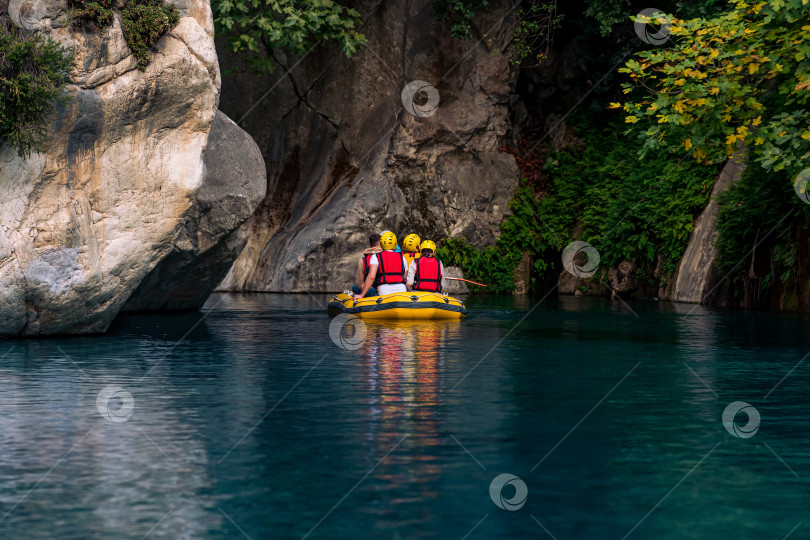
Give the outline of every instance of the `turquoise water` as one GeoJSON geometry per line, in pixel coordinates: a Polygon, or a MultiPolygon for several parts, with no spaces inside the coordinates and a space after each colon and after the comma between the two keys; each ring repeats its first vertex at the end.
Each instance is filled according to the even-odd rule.
{"type": "MultiPolygon", "coordinates": [[[[807,320],[797,315],[714,311],[663,303],[623,303],[599,299],[566,298],[546,301],[529,314],[532,301],[509,298],[468,298],[469,317],[465,322],[370,325],[358,350],[343,350],[330,339],[325,295],[216,295],[201,314],[124,316],[105,336],[35,341],[0,341],[0,537],[6,538],[453,538],[658,538],[806,538],[810,529],[810,362],[799,363],[810,350],[807,320]],[[729,434],[721,420],[725,408],[734,401],[747,402],[761,414],[759,430],[747,439],[729,434]],[[500,491],[508,502],[525,483],[527,496],[521,509],[501,510],[490,496],[490,482],[504,472],[520,478],[500,491]]],[[[742,429],[747,417],[741,413],[736,426],[742,429]]]]}

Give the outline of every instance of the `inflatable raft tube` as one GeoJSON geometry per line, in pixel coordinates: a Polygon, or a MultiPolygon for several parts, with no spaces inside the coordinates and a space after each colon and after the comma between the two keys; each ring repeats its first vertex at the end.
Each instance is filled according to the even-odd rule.
{"type": "Polygon", "coordinates": [[[355,300],[347,291],[333,296],[328,305],[328,311],[330,315],[351,314],[367,320],[458,320],[466,317],[466,308],[461,301],[445,295],[429,292],[416,292],[394,293],[355,300]]]}

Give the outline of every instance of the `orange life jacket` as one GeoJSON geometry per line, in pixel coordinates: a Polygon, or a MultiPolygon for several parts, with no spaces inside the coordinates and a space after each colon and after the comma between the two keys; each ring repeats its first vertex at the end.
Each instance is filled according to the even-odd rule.
{"type": "Polygon", "coordinates": [[[416,260],[416,268],[413,289],[421,291],[438,292],[442,291],[441,282],[442,278],[441,265],[440,261],[434,257],[422,257],[416,260]]]}
{"type": "Polygon", "coordinates": [[[408,264],[408,266],[415,260],[419,259],[421,255],[417,252],[403,252],[402,255],[404,255],[408,264]]]}

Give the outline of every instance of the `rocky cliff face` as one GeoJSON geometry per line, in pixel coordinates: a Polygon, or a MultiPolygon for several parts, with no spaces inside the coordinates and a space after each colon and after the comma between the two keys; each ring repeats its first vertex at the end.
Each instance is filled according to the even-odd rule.
{"type": "Polygon", "coordinates": [[[709,202],[696,220],[690,236],[689,243],[679,265],[671,298],[674,302],[703,303],[721,276],[718,276],[715,268],[716,254],[715,240],[716,232],[715,222],[718,211],[717,196],[739,179],[745,166],[745,157],[739,152],[727,162],[714,185],[709,202]]]}
{"type": "MultiPolygon", "coordinates": [[[[519,176],[513,156],[498,150],[509,134],[508,107],[515,76],[501,52],[511,35],[513,22],[507,2],[492,2],[488,12],[477,17],[478,36],[467,42],[452,39],[448,26],[436,22],[430,0],[391,2],[366,0],[353,3],[365,20],[361,30],[370,41],[363,51],[347,59],[330,44],[299,59],[277,57],[279,67],[271,78],[258,78],[250,72],[225,77],[221,109],[239,122],[257,141],[265,158],[269,185],[275,185],[254,216],[249,242],[220,288],[232,290],[277,291],[333,291],[345,289],[352,281],[357,256],[366,245],[368,234],[390,228],[402,237],[411,231],[436,240],[449,236],[464,236],[477,245],[493,242],[519,176]]],[[[240,60],[220,49],[223,65],[238,69],[240,60]]]]}
{"type": "Polygon", "coordinates": [[[201,308],[214,289],[223,279],[247,242],[251,216],[265,196],[267,191],[264,162],[255,141],[222,112],[218,112],[212,125],[204,158],[206,173],[201,187],[196,195],[196,202],[185,215],[182,227],[171,251],[147,276],[125,304],[123,311],[195,310],[201,308]]]}
{"type": "Polygon", "coordinates": [[[220,75],[213,40],[212,16],[207,0],[176,1],[181,13],[180,23],[157,43],[153,61],[141,72],[123,39],[119,21],[103,32],[86,33],[67,26],[67,3],[63,0],[12,0],[7,10],[15,23],[45,34],[74,50],[76,59],[68,105],[58,111],[51,126],[48,151],[23,160],[10,148],[0,145],[0,335],[32,335],[103,332],[139,284],[171,250],[205,176],[203,156],[219,99],[220,75]]]}

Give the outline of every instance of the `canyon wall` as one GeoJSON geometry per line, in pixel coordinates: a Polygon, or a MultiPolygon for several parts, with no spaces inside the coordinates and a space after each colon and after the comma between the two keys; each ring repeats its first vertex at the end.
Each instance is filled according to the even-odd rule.
{"type": "Polygon", "coordinates": [[[501,51],[510,39],[514,21],[507,2],[494,2],[476,17],[472,40],[464,41],[451,37],[449,25],[437,22],[430,0],[387,2],[370,0],[351,3],[365,20],[359,30],[369,39],[364,49],[347,59],[334,43],[318,46],[303,58],[288,58],[276,52],[277,69],[267,78],[244,70],[241,59],[218,42],[221,64],[232,72],[224,77],[221,109],[256,139],[266,161],[269,191],[252,220],[247,246],[220,287],[224,290],[290,292],[344,290],[352,284],[356,261],[370,233],[391,229],[401,238],[412,232],[433,240],[462,235],[478,246],[493,243],[520,174],[512,156],[498,149],[510,140],[509,107],[516,74],[501,51]]]}

